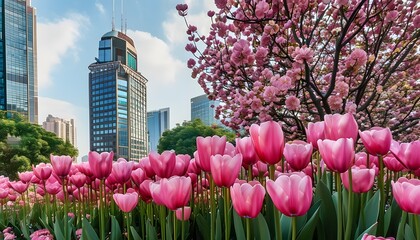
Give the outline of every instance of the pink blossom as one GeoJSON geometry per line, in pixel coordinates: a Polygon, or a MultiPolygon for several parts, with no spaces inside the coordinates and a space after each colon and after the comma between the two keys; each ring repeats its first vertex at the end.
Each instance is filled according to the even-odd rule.
{"type": "Polygon", "coordinates": [[[384,22],[387,23],[394,21],[398,18],[398,12],[397,10],[393,10],[389,12],[388,12],[384,19],[384,22]]]}
{"type": "Polygon", "coordinates": [[[176,10],[177,10],[179,15],[182,16],[186,16],[188,11],[187,12],[188,8],[188,5],[186,4],[177,4],[176,6],[176,10]]]}
{"type": "Polygon", "coordinates": [[[309,48],[306,45],[301,48],[299,47],[298,46],[292,54],[292,56],[297,63],[303,64],[304,62],[308,63],[308,64],[312,62],[313,58],[313,54],[314,54],[313,50],[309,48]]]}
{"type": "Polygon", "coordinates": [[[187,67],[189,68],[193,68],[195,66],[196,62],[194,59],[190,58],[187,62],[187,67]]]}
{"type": "Polygon", "coordinates": [[[32,240],[53,240],[54,238],[54,236],[50,233],[48,229],[41,229],[34,232],[30,235],[31,239],[32,240]]]}
{"type": "Polygon", "coordinates": [[[255,14],[257,18],[264,18],[269,9],[269,4],[265,1],[260,1],[256,4],[255,13],[255,14]]]}
{"type": "Polygon", "coordinates": [[[228,0],[215,0],[216,7],[220,9],[224,9],[226,7],[227,1],[228,0]]]}
{"type": "Polygon", "coordinates": [[[234,44],[231,57],[232,61],[235,65],[242,65],[240,64],[248,63],[248,58],[251,54],[250,45],[249,47],[249,42],[243,39],[240,39],[234,44]]]}
{"type": "Polygon", "coordinates": [[[346,97],[348,95],[349,91],[349,86],[346,82],[342,81],[338,81],[335,86],[335,90],[337,91],[338,95],[342,97],[346,97]]]}
{"type": "Polygon", "coordinates": [[[279,77],[281,76],[277,74],[270,79],[270,81],[273,86],[277,87],[280,91],[285,91],[289,90],[292,86],[292,80],[290,77],[286,76],[279,77]]]}
{"type": "Polygon", "coordinates": [[[332,111],[333,110],[338,110],[342,108],[342,98],[338,96],[334,95],[331,95],[328,99],[328,103],[332,111]]]}
{"type": "Polygon", "coordinates": [[[272,86],[266,86],[264,89],[263,98],[264,96],[264,101],[269,102],[271,102],[276,101],[277,97],[278,89],[276,87],[272,86]]]}
{"type": "Polygon", "coordinates": [[[356,70],[360,68],[362,66],[366,64],[367,60],[367,55],[365,51],[361,49],[357,48],[352,52],[346,60],[345,63],[346,68],[352,68],[356,70]]]}
{"type": "Polygon", "coordinates": [[[298,109],[300,106],[300,100],[295,96],[289,96],[286,98],[285,105],[286,103],[286,108],[292,111],[298,110],[298,109]]]}

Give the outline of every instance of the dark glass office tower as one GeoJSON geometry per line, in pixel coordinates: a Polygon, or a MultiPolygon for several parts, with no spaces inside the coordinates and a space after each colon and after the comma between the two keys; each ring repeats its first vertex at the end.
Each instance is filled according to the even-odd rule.
{"type": "Polygon", "coordinates": [[[5,110],[19,113],[26,117],[31,123],[38,123],[38,104],[36,42],[36,18],[35,9],[31,7],[30,0],[0,0],[0,110],[5,110]]]}
{"type": "Polygon", "coordinates": [[[99,152],[110,151],[114,151],[116,158],[124,158],[128,160],[136,160],[147,155],[147,137],[146,122],[147,118],[146,111],[146,86],[147,80],[142,74],[137,71],[137,55],[133,40],[124,33],[113,30],[103,35],[99,43],[99,53],[95,63],[89,65],[89,94],[90,116],[90,150],[99,152]]]}

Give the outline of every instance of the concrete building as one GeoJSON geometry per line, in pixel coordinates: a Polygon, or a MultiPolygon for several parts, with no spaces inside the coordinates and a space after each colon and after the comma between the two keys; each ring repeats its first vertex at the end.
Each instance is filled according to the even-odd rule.
{"type": "Polygon", "coordinates": [[[77,143],[76,138],[76,129],[74,121],[74,119],[66,120],[50,115],[48,115],[46,119],[46,121],[44,121],[42,125],[45,130],[55,133],[56,135],[64,140],[70,142],[75,147],[77,143]]]}
{"type": "Polygon", "coordinates": [[[38,99],[37,66],[36,29],[36,15],[35,10],[31,5],[30,0],[6,0],[0,2],[0,99],[0,110],[19,113],[32,123],[38,123],[38,99]]]}
{"type": "Polygon", "coordinates": [[[147,112],[147,123],[149,142],[149,152],[153,151],[157,152],[157,148],[159,141],[159,140],[162,135],[164,131],[169,129],[170,117],[170,109],[168,108],[165,108],[154,111],[147,112]]]}
{"type": "Polygon", "coordinates": [[[206,94],[191,98],[191,120],[199,119],[206,125],[210,125],[208,126],[215,124],[220,126],[222,125],[220,121],[215,118],[215,108],[221,103],[218,101],[209,100],[206,94]]]}
{"type": "Polygon", "coordinates": [[[105,152],[114,151],[116,158],[124,158],[128,160],[136,160],[147,155],[148,149],[146,122],[147,118],[146,113],[146,87],[147,79],[137,70],[137,53],[132,39],[124,33],[113,30],[102,36],[99,42],[99,53],[95,63],[89,64],[89,115],[90,137],[90,151],[105,152]]]}

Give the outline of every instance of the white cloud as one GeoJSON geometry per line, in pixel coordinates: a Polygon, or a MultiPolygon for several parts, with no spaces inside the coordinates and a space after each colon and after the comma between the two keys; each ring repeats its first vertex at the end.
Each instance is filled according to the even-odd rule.
{"type": "Polygon", "coordinates": [[[162,40],[154,36],[147,32],[128,30],[127,35],[131,37],[134,41],[138,54],[138,69],[146,78],[165,83],[174,83],[181,70],[185,65],[184,63],[172,55],[171,52],[170,46],[162,40]]]}
{"type": "Polygon", "coordinates": [[[66,120],[74,119],[76,128],[76,135],[77,147],[79,151],[79,158],[88,153],[89,149],[89,144],[88,139],[86,136],[89,130],[88,128],[88,124],[84,124],[89,120],[84,118],[87,118],[88,114],[88,109],[80,107],[68,102],[60,100],[39,96],[39,122],[41,125],[45,121],[47,116],[50,114],[56,117],[66,120]]]}
{"type": "Polygon", "coordinates": [[[96,9],[102,14],[105,14],[106,10],[105,12],[105,8],[103,4],[97,1],[96,0],[95,5],[96,9]]]}
{"type": "MultiPolygon", "coordinates": [[[[55,67],[59,65],[62,61],[62,58],[69,54],[70,50],[77,51],[77,41],[80,39],[83,26],[90,22],[88,18],[79,14],[73,14],[68,17],[62,18],[56,21],[46,22],[38,22],[38,31],[37,35],[38,41],[38,80],[39,88],[46,88],[52,84],[51,74],[55,67]]],[[[77,53],[73,52],[70,55],[77,59],[77,53]]]]}

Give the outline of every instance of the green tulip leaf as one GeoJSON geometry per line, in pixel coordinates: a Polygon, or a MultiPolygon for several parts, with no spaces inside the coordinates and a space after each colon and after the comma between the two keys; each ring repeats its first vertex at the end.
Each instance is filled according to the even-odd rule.
{"type": "Polygon", "coordinates": [[[374,195],[367,203],[364,209],[365,215],[365,220],[366,226],[371,226],[375,223],[376,223],[378,218],[379,212],[379,205],[380,191],[377,191],[374,195]]]}
{"type": "Polygon", "coordinates": [[[220,212],[217,209],[216,224],[216,228],[215,239],[217,240],[221,240],[222,238],[222,228],[220,212]]]}
{"type": "Polygon", "coordinates": [[[147,235],[146,239],[151,240],[157,240],[157,236],[156,229],[151,225],[150,221],[146,221],[146,235],[147,235]]]}
{"type": "Polygon", "coordinates": [[[132,236],[134,240],[142,240],[140,236],[137,232],[133,226],[130,226],[130,231],[132,236]]]}
{"type": "Polygon", "coordinates": [[[320,207],[318,207],[315,212],[304,226],[300,232],[297,238],[297,240],[300,240],[313,239],[313,234],[317,225],[319,219],[318,216],[319,211],[320,207]]]}
{"type": "Polygon", "coordinates": [[[99,240],[99,238],[97,234],[94,230],[90,223],[85,219],[87,218],[83,218],[82,222],[83,236],[87,238],[83,238],[89,240],[99,240]]]}
{"type": "Polygon", "coordinates": [[[405,226],[405,230],[404,239],[407,240],[415,240],[416,238],[414,234],[413,230],[410,225],[406,224],[405,226]]]}
{"type": "Polygon", "coordinates": [[[235,212],[237,211],[233,211],[233,217],[235,233],[237,239],[245,239],[245,234],[243,225],[241,217],[235,212]]]}
{"type": "Polygon", "coordinates": [[[29,235],[28,226],[23,222],[25,221],[22,221],[20,222],[22,233],[25,237],[27,239],[29,239],[29,235]]]}
{"type": "Polygon", "coordinates": [[[325,239],[330,240],[328,239],[335,240],[337,236],[337,220],[336,209],[333,200],[332,196],[328,188],[324,182],[320,181],[317,186],[315,192],[314,202],[320,201],[321,203],[319,211],[319,215],[321,224],[320,224],[323,228],[317,232],[325,232],[325,239]]]}
{"type": "Polygon", "coordinates": [[[210,219],[207,220],[200,214],[196,217],[198,228],[204,240],[210,240],[210,219]]]}
{"type": "Polygon", "coordinates": [[[54,223],[54,230],[55,238],[58,240],[63,240],[65,239],[63,233],[63,229],[62,231],[61,226],[63,226],[63,222],[62,222],[60,217],[57,217],[56,221],[54,223]]]}
{"type": "Polygon", "coordinates": [[[397,234],[398,228],[398,224],[390,224],[392,223],[396,223],[401,220],[402,211],[400,207],[398,205],[395,200],[393,200],[390,207],[386,212],[384,221],[385,221],[384,229],[387,236],[394,236],[397,234]]]}
{"type": "Polygon", "coordinates": [[[115,216],[111,216],[111,233],[110,240],[121,240],[122,238],[122,236],[120,226],[115,216]]]}
{"type": "Polygon", "coordinates": [[[357,239],[357,240],[361,240],[364,234],[366,233],[370,235],[374,235],[376,232],[377,227],[377,223],[375,222],[374,224],[370,226],[370,227],[360,234],[358,238],[357,239]]]}
{"type": "Polygon", "coordinates": [[[255,218],[257,224],[254,224],[254,230],[256,238],[262,240],[269,240],[271,239],[269,229],[266,221],[262,214],[260,213],[256,219],[255,218]]]}

